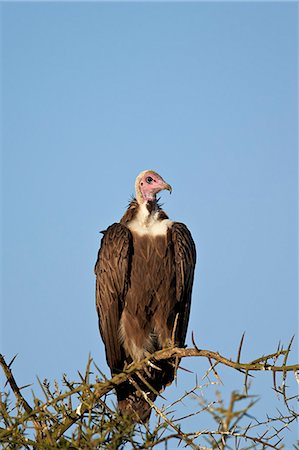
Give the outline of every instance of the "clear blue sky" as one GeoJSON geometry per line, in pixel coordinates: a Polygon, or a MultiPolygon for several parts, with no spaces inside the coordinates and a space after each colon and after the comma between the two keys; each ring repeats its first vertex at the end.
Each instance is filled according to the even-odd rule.
{"type": "MultiPolygon", "coordinates": [[[[187,344],[193,329],[199,347],[218,351],[229,357],[235,357],[241,334],[246,330],[243,359],[252,359],[275,350],[279,340],[286,343],[298,329],[297,280],[298,276],[297,255],[297,5],[293,3],[34,3],[2,3],[2,37],[3,255],[1,321],[2,351],[8,359],[18,353],[14,367],[17,380],[22,385],[36,381],[35,376],[60,379],[63,372],[75,377],[77,369],[84,370],[89,351],[98,364],[108,373],[102,343],[99,336],[94,301],[94,266],[100,239],[99,231],[120,219],[133,192],[135,176],[143,169],[156,169],[173,187],[173,195],[161,194],[165,209],[173,219],[187,223],[197,244],[198,260],[187,344]]],[[[271,390],[270,378],[261,373],[255,380],[252,393],[264,393],[256,412],[259,418],[281,406],[271,390]]],[[[221,370],[227,392],[233,387],[242,390],[243,379],[233,371],[221,370]]],[[[208,366],[207,361],[193,359],[184,363],[201,377],[208,366]]],[[[194,376],[182,372],[178,384],[183,391],[194,384],[194,376]]],[[[173,386],[164,393],[169,400],[178,394],[173,386]]]]}

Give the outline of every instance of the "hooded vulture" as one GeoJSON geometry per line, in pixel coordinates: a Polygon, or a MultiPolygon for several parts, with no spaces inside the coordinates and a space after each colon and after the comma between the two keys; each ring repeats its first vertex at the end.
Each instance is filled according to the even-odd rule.
{"type": "MultiPolygon", "coordinates": [[[[141,360],[153,352],[172,346],[183,347],[187,330],[196,257],[195,245],[189,230],[184,224],[170,220],[158,203],[155,195],[162,190],[172,190],[171,186],[165,182],[161,176],[152,170],[145,170],[138,175],[135,183],[136,197],[131,202],[120,222],[112,224],[104,233],[95,266],[96,282],[96,306],[98,314],[100,331],[105,347],[107,362],[113,375],[119,373],[132,362],[141,360]]],[[[153,402],[158,394],[174,380],[177,364],[173,358],[150,364],[139,376],[135,373],[134,378],[116,387],[116,391],[120,413],[125,416],[130,416],[135,422],[145,422],[150,418],[151,408],[143,393],[153,402]]]]}

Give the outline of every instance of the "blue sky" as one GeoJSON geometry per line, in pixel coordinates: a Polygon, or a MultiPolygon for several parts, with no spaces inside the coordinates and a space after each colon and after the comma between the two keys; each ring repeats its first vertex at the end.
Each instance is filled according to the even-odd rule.
{"type": "MultiPolygon", "coordinates": [[[[218,351],[229,357],[235,357],[241,334],[246,331],[243,359],[252,359],[275,350],[279,340],[286,343],[298,329],[297,200],[297,4],[288,3],[2,3],[2,73],[3,251],[1,323],[2,351],[8,359],[18,352],[14,373],[20,385],[35,382],[35,377],[57,379],[65,372],[72,376],[84,369],[89,351],[98,364],[108,372],[98,331],[94,299],[94,266],[100,239],[99,231],[120,219],[133,192],[135,178],[140,171],[149,168],[156,170],[173,186],[173,195],[161,194],[164,207],[172,219],[187,223],[199,250],[187,344],[193,330],[200,347],[218,351]]],[[[256,412],[261,417],[281,404],[274,398],[269,379],[263,381],[262,373],[254,382],[253,393],[264,393],[256,412]]],[[[243,379],[234,372],[223,370],[227,393],[232,387],[242,389],[243,379]]],[[[208,367],[206,362],[192,359],[185,364],[201,377],[208,367]]],[[[194,377],[182,372],[178,383],[183,390],[194,383],[194,377]]],[[[166,390],[166,398],[176,398],[176,387],[166,390]]]]}

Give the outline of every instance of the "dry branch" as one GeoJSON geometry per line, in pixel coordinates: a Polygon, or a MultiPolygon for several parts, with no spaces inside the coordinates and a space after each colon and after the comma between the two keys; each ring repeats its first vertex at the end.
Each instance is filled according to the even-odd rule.
{"type": "MultiPolygon", "coordinates": [[[[111,411],[101,399],[117,386],[126,381],[133,382],[132,375],[136,374],[142,380],[142,372],[150,365],[157,365],[160,360],[171,358],[202,357],[208,359],[210,366],[208,372],[212,371],[219,381],[220,377],[214,368],[221,365],[229,367],[245,374],[245,392],[247,388],[247,378],[252,372],[261,371],[269,371],[273,373],[273,382],[275,391],[281,394],[290,414],[287,423],[291,423],[298,415],[290,409],[286,392],[286,376],[290,371],[298,382],[299,364],[287,365],[288,358],[292,345],[293,337],[286,350],[279,346],[275,353],[268,354],[246,363],[240,361],[244,335],[243,335],[238,349],[236,361],[223,356],[216,352],[197,348],[192,336],[194,348],[170,348],[159,351],[138,362],[134,362],[122,372],[109,379],[103,376],[101,381],[91,384],[89,380],[91,359],[89,359],[85,376],[79,375],[81,381],[77,384],[65,382],[68,388],[67,392],[62,393],[57,390],[53,395],[45,382],[43,388],[47,401],[43,403],[36,403],[34,407],[30,406],[21,393],[11,371],[10,366],[6,364],[4,357],[0,354],[0,363],[8,382],[18,401],[24,410],[23,416],[6,430],[0,428],[0,441],[8,437],[12,430],[20,424],[24,424],[31,420],[36,430],[36,439],[41,436],[45,436],[52,445],[63,443],[65,433],[73,425],[84,418],[88,414],[92,419],[92,411],[100,404],[111,417],[111,411]],[[73,409],[71,399],[77,397],[80,402],[79,408],[73,409]],[[277,388],[276,374],[281,374],[281,387],[277,388]],[[282,365],[278,365],[279,356],[283,357],[282,365]],[[68,400],[68,407],[64,404],[68,400]]],[[[246,429],[244,434],[235,432],[238,422],[234,422],[234,428],[230,426],[232,418],[232,403],[227,411],[226,421],[223,422],[223,428],[216,431],[203,431],[195,433],[184,433],[178,425],[167,417],[148,397],[146,393],[142,392],[145,398],[156,412],[170,428],[177,433],[176,438],[184,441],[188,445],[195,448],[199,448],[193,441],[200,436],[210,436],[217,448],[224,448],[227,437],[243,438],[270,448],[278,448],[261,437],[249,436],[246,429]],[[217,435],[220,439],[217,443],[217,435]]],[[[212,413],[212,402],[205,409],[212,413]]],[[[244,409],[244,413],[240,415],[239,420],[248,411],[244,409]]],[[[38,443],[35,448],[40,448],[38,443]]]]}

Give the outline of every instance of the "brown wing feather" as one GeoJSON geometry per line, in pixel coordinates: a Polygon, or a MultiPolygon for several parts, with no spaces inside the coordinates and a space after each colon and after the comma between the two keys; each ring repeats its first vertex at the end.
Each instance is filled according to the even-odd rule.
{"type": "Polygon", "coordinates": [[[96,305],[99,318],[99,327],[105,346],[107,362],[112,372],[122,370],[124,358],[123,351],[119,341],[119,323],[124,304],[124,300],[128,287],[130,276],[131,262],[133,250],[131,233],[127,227],[119,223],[115,223],[106,230],[102,239],[97,261],[95,266],[96,282],[96,305]]]}
{"type": "Polygon", "coordinates": [[[176,269],[176,291],[178,318],[175,333],[175,340],[179,346],[183,346],[184,344],[187,331],[190,310],[192,289],[196,259],[196,248],[190,232],[186,226],[183,223],[175,222],[170,229],[171,239],[173,243],[176,269]]]}

